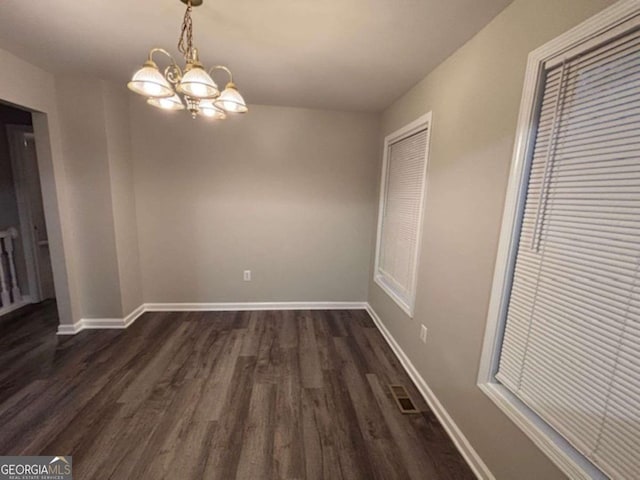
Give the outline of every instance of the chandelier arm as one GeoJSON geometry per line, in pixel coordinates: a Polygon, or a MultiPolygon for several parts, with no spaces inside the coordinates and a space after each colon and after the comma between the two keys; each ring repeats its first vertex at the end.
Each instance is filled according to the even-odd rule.
{"type": "Polygon", "coordinates": [[[163,73],[165,77],[171,84],[175,84],[179,82],[183,75],[184,74],[172,55],[166,50],[162,48],[157,47],[150,50],[148,58],[148,62],[155,64],[153,60],[153,54],[158,53],[163,54],[170,59],[170,64],[165,68],[163,73]]]}
{"type": "Polygon", "coordinates": [[[161,53],[168,57],[171,61],[172,64],[177,65],[177,63],[172,55],[166,50],[162,48],[156,47],[157,48],[152,48],[149,52],[148,59],[149,61],[153,61],[153,54],[156,53],[161,53]]]}
{"type": "Polygon", "coordinates": [[[214,70],[222,70],[226,72],[228,74],[230,83],[234,83],[233,82],[232,72],[225,66],[221,65],[218,65],[211,67],[208,72],[210,76],[212,74],[214,70]]]}
{"type": "Polygon", "coordinates": [[[183,73],[179,66],[173,63],[165,68],[164,73],[165,78],[172,84],[175,86],[182,79],[183,73]]]}

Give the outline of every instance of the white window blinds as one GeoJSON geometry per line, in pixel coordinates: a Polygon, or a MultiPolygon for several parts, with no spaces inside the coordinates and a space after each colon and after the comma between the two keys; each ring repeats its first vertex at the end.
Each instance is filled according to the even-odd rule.
{"type": "Polygon", "coordinates": [[[383,181],[379,237],[378,242],[378,256],[376,280],[405,308],[411,310],[415,293],[415,285],[416,259],[425,176],[426,155],[428,130],[424,128],[388,145],[387,155],[383,175],[383,181]]]}
{"type": "Polygon", "coordinates": [[[611,478],[640,479],[640,31],[635,26],[633,30],[563,61],[548,62],[517,252],[498,372],[495,377],[601,470],[611,478]]]}

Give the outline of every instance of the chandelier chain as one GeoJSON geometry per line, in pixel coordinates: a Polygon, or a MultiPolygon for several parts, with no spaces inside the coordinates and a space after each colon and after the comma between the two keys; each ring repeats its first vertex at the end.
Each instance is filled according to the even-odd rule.
{"type": "Polygon", "coordinates": [[[188,4],[183,21],[181,35],[178,44],[178,50],[188,59],[192,58],[193,52],[193,25],[191,15],[192,8],[191,1],[189,1],[188,4]]]}

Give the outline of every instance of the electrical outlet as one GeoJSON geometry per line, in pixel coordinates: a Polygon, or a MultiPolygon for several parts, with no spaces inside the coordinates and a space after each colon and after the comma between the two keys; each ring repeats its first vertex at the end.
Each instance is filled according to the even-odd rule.
{"type": "Polygon", "coordinates": [[[243,276],[243,280],[246,281],[251,281],[251,270],[245,270],[243,276]]]}
{"type": "Polygon", "coordinates": [[[427,333],[427,328],[425,325],[421,325],[420,335],[420,339],[421,339],[423,343],[426,343],[427,333]]]}

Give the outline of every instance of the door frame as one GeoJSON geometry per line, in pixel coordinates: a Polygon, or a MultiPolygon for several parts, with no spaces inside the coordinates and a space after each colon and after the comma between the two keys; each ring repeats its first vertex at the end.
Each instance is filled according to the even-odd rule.
{"type": "Polygon", "coordinates": [[[33,127],[26,125],[7,125],[6,129],[10,155],[14,186],[20,224],[19,226],[21,242],[25,259],[28,288],[28,295],[23,295],[24,303],[36,303],[42,301],[42,289],[39,271],[36,239],[33,231],[32,208],[26,188],[26,180],[23,161],[24,153],[24,140],[27,135],[35,139],[33,127]]]}
{"type": "Polygon", "coordinates": [[[5,51],[0,48],[0,60],[7,75],[0,75],[0,103],[31,112],[36,142],[36,147],[50,253],[59,323],[59,333],[67,333],[75,331],[75,326],[82,318],[81,290],[73,254],[74,240],[72,197],[70,192],[72,188],[71,179],[67,177],[65,166],[65,155],[63,144],[64,121],[59,115],[58,109],[59,93],[56,83],[58,79],[52,74],[5,51]]]}

